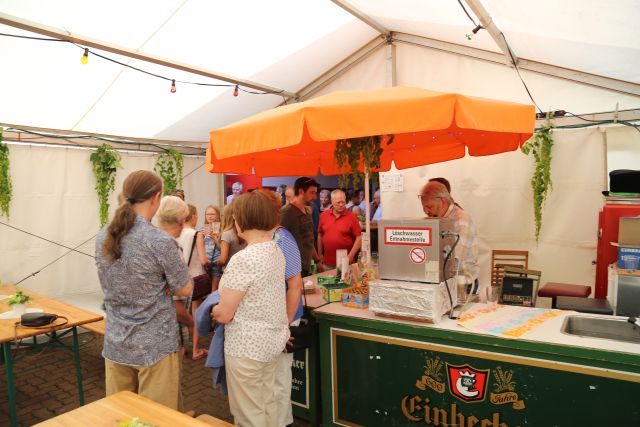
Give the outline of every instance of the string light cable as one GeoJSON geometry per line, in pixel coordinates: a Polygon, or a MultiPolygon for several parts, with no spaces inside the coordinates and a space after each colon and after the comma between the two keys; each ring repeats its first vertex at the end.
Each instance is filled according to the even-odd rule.
{"type": "MultiPolygon", "coordinates": [[[[528,87],[522,77],[519,69],[516,62],[511,48],[507,41],[505,36],[503,32],[500,32],[500,35],[503,39],[508,51],[511,63],[515,69],[517,74],[525,89],[530,99],[540,113],[543,113],[541,109],[535,101],[528,87]]],[[[476,23],[476,22],[469,13],[464,5],[461,0],[458,0],[458,2],[461,7],[466,15],[475,27],[471,32],[475,35],[479,31],[485,28],[480,24],[476,23]]],[[[471,35],[465,34],[466,38],[471,41],[471,35]]]]}
{"type": "Polygon", "coordinates": [[[464,34],[467,39],[467,40],[471,40],[473,35],[477,34],[480,30],[485,28],[480,24],[476,23],[476,22],[469,13],[464,5],[460,0],[457,1],[467,16],[474,26],[475,27],[471,30],[472,34],[464,34]]]}
{"type": "MultiPolygon", "coordinates": [[[[478,24],[476,22],[469,13],[464,5],[461,0],[458,0],[458,2],[461,7],[469,19],[476,28],[480,27],[480,29],[485,28],[478,24]]],[[[474,34],[478,32],[476,31],[475,31],[474,34]]]]}
{"type": "MultiPolygon", "coordinates": [[[[153,147],[157,149],[161,152],[166,152],[168,147],[176,149],[180,148],[185,149],[202,150],[196,153],[190,154],[181,153],[185,155],[202,156],[206,154],[206,149],[202,149],[199,147],[172,145],[170,146],[147,142],[141,142],[109,138],[93,135],[86,135],[82,134],[72,135],[63,135],[40,132],[17,128],[7,127],[4,131],[13,132],[24,133],[46,138],[58,139],[62,139],[67,141],[75,146],[85,147],[69,140],[73,139],[90,140],[94,140],[126,145],[147,146],[153,147]]],[[[15,141],[18,142],[26,142],[24,141],[15,141]]]]}
{"type": "MultiPolygon", "coordinates": [[[[631,127],[640,132],[640,125],[634,124],[631,121],[615,119],[601,120],[597,120],[587,119],[579,115],[566,111],[565,113],[572,117],[574,117],[589,123],[593,125],[610,124],[615,124],[619,123],[623,125],[631,127]]],[[[566,125],[569,126],[576,126],[574,125],[566,125]]],[[[637,120],[640,121],[640,119],[637,120]]]]}
{"type": "Polygon", "coordinates": [[[39,41],[58,42],[69,43],[83,50],[83,54],[80,61],[85,65],[88,61],[88,57],[89,53],[104,60],[114,63],[151,76],[172,82],[171,92],[175,93],[176,83],[200,86],[215,87],[221,87],[234,88],[234,92],[238,90],[249,94],[262,95],[278,95],[284,93],[283,89],[275,91],[255,91],[242,88],[238,83],[209,83],[189,81],[180,80],[171,78],[158,74],[124,63],[91,50],[88,48],[67,40],[20,35],[5,33],[0,33],[0,36],[39,41]]]}
{"type": "MultiPolygon", "coordinates": [[[[632,123],[628,121],[620,120],[607,120],[595,121],[581,118],[589,123],[582,124],[560,125],[554,126],[554,130],[561,129],[577,129],[586,128],[603,125],[612,125],[619,124],[633,128],[640,133],[640,125],[632,123]]],[[[542,128],[535,128],[536,131],[542,128]]]]}
{"type": "Polygon", "coordinates": [[[522,77],[518,66],[513,55],[512,49],[508,43],[506,38],[503,32],[499,32],[507,48],[510,57],[511,63],[516,71],[516,72],[526,91],[530,99],[540,113],[543,113],[542,109],[539,106],[534,99],[527,85],[522,77]]]}

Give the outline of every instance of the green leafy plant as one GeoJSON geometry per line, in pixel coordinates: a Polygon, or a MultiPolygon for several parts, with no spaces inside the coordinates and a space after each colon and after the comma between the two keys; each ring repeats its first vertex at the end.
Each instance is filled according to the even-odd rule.
{"type": "Polygon", "coordinates": [[[0,127],[0,213],[6,217],[9,218],[11,200],[12,200],[12,185],[10,173],[10,169],[9,146],[3,143],[3,129],[0,127]]]}
{"type": "Polygon", "coordinates": [[[533,193],[534,215],[536,228],[535,233],[536,241],[539,241],[540,232],[542,224],[542,208],[552,187],[551,172],[552,149],[554,142],[552,132],[554,125],[550,120],[545,125],[536,131],[532,137],[523,145],[522,152],[527,155],[533,154],[535,165],[534,173],[531,179],[531,185],[533,193]]]}
{"type": "Polygon", "coordinates": [[[18,288],[14,294],[10,295],[6,303],[10,306],[17,304],[26,304],[31,298],[29,295],[25,294],[20,290],[18,288]]]}
{"type": "Polygon", "coordinates": [[[168,195],[175,189],[182,186],[183,176],[182,177],[183,169],[183,155],[173,148],[169,148],[167,151],[159,156],[154,169],[160,176],[162,178],[164,186],[164,195],[168,195]]]}
{"type": "Polygon", "coordinates": [[[387,146],[391,144],[394,139],[394,135],[375,135],[371,136],[345,139],[336,140],[336,144],[334,152],[334,158],[336,163],[343,173],[339,178],[339,185],[344,188],[348,186],[351,178],[353,181],[353,187],[356,188],[360,182],[364,182],[364,174],[358,170],[361,164],[364,171],[368,171],[373,181],[377,180],[377,172],[373,172],[380,167],[380,158],[383,152],[382,145],[385,141],[387,146]]]}
{"type": "Polygon", "coordinates": [[[138,417],[135,417],[129,420],[125,420],[120,423],[119,423],[117,427],[158,427],[154,424],[150,424],[140,420],[138,417]]]}
{"type": "Polygon", "coordinates": [[[108,216],[109,204],[108,199],[109,195],[115,188],[115,177],[117,168],[122,167],[120,163],[121,157],[117,151],[107,144],[102,144],[90,157],[90,161],[92,162],[94,175],[96,179],[95,188],[98,196],[100,207],[100,223],[103,227],[108,221],[108,216]]]}

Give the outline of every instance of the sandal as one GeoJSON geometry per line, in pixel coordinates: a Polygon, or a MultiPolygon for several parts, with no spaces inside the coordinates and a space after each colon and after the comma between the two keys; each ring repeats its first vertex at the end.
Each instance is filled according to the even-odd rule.
{"type": "Polygon", "coordinates": [[[199,349],[201,350],[197,353],[194,353],[192,356],[192,360],[199,360],[207,356],[208,355],[208,351],[204,349],[199,349]]]}

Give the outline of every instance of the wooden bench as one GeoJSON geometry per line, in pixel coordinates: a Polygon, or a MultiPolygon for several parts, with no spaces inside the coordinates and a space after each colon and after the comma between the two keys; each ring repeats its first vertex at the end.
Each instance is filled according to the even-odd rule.
{"type": "Polygon", "coordinates": [[[195,418],[196,419],[203,422],[213,426],[222,427],[231,427],[234,425],[227,422],[214,417],[208,414],[202,414],[195,418]]]}
{"type": "Polygon", "coordinates": [[[85,324],[81,326],[82,328],[90,331],[104,336],[105,332],[106,325],[106,321],[107,320],[103,319],[102,320],[95,322],[85,324]]]}

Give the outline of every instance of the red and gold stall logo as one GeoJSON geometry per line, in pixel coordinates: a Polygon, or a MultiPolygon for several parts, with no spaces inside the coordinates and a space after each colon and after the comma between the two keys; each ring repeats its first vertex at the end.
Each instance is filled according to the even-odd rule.
{"type": "Polygon", "coordinates": [[[467,364],[460,366],[451,365],[447,363],[447,372],[449,384],[449,389],[451,394],[465,402],[480,402],[485,399],[490,369],[483,370],[475,369],[467,364]]]}

